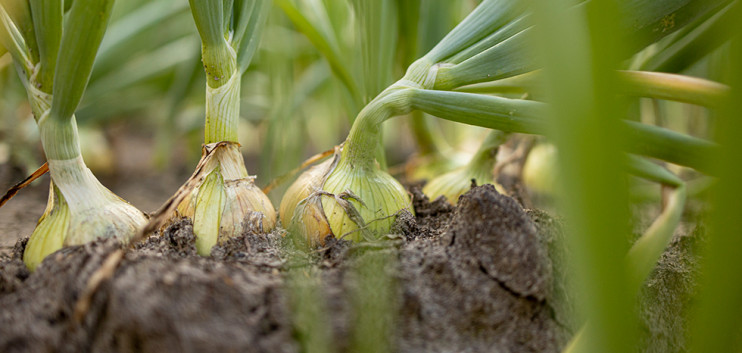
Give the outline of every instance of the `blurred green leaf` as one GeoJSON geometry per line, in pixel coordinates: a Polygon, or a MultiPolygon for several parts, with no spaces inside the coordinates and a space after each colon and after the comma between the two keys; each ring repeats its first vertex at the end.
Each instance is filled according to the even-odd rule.
{"type": "Polygon", "coordinates": [[[288,270],[286,283],[290,289],[288,293],[292,324],[294,328],[294,336],[303,353],[328,353],[337,352],[337,345],[332,333],[331,316],[327,307],[327,298],[323,290],[322,272],[310,267],[295,268],[288,270]]]}
{"type": "MultiPolygon", "coordinates": [[[[421,28],[425,22],[421,16],[422,4],[422,0],[409,0],[405,1],[396,1],[397,10],[397,14],[403,14],[405,18],[397,20],[398,27],[397,46],[396,50],[401,58],[403,67],[408,67],[418,56],[419,52],[421,32],[425,30],[421,28]]],[[[436,41],[440,39],[446,33],[443,33],[436,41]]]]}
{"type": "Polygon", "coordinates": [[[234,31],[235,36],[232,42],[236,49],[237,55],[237,64],[240,70],[240,74],[244,73],[249,66],[252,59],[257,49],[272,4],[272,0],[237,0],[236,5],[240,5],[238,12],[235,12],[236,26],[234,31]],[[245,3],[250,3],[254,5],[248,10],[245,3]]]}
{"type": "Polygon", "coordinates": [[[622,261],[627,249],[625,236],[629,234],[627,206],[628,196],[625,173],[617,161],[626,136],[619,133],[620,119],[617,113],[620,109],[615,97],[614,71],[625,52],[621,42],[616,3],[612,1],[590,1],[584,8],[584,12],[571,8],[571,1],[535,0],[534,4],[535,38],[533,45],[543,64],[547,98],[553,110],[550,115],[554,141],[558,149],[559,174],[561,189],[561,199],[569,229],[567,242],[573,255],[571,261],[577,278],[575,290],[577,311],[588,321],[586,329],[578,335],[577,352],[625,352],[633,349],[636,342],[635,321],[633,293],[627,289],[628,275],[622,261]]]}
{"type": "Polygon", "coordinates": [[[198,55],[198,42],[190,37],[184,37],[177,40],[173,41],[158,49],[140,56],[134,59],[129,61],[117,70],[111,72],[91,82],[87,100],[88,99],[92,102],[96,101],[100,96],[121,90],[158,76],[172,71],[178,65],[192,59],[194,55],[198,55]]]}
{"type": "Polygon", "coordinates": [[[184,105],[188,102],[188,96],[189,92],[194,91],[197,83],[203,72],[203,68],[200,59],[199,51],[195,47],[193,53],[189,59],[177,65],[175,72],[175,76],[168,90],[165,104],[160,105],[159,113],[166,117],[157,121],[158,127],[156,131],[156,152],[153,158],[153,164],[158,168],[162,170],[170,169],[172,161],[173,147],[178,140],[177,137],[184,132],[174,128],[178,126],[176,119],[183,109],[184,105]]]}
{"type": "Polygon", "coordinates": [[[707,55],[729,39],[727,28],[732,22],[739,19],[734,18],[732,9],[736,2],[723,7],[719,11],[709,13],[710,16],[701,17],[696,23],[690,24],[687,28],[681,29],[680,33],[668,44],[641,65],[641,69],[651,71],[680,72],[707,55]]]}
{"type": "MultiPolygon", "coordinates": [[[[270,78],[269,87],[273,104],[268,113],[266,121],[265,140],[262,145],[261,152],[262,157],[259,172],[262,179],[268,181],[293,169],[300,161],[303,156],[305,125],[304,117],[299,112],[294,110],[295,98],[297,94],[295,82],[305,80],[306,75],[311,75],[312,71],[304,71],[305,77],[295,78],[293,68],[294,61],[288,56],[280,53],[266,53],[267,68],[270,78]]],[[[280,200],[280,194],[285,190],[283,187],[271,193],[276,201],[280,200]]],[[[284,17],[280,17],[280,21],[287,21],[284,17]]]]}
{"type": "MultiPolygon", "coordinates": [[[[283,10],[286,15],[292,22],[315,46],[320,51],[327,61],[335,74],[345,86],[356,103],[361,101],[361,94],[357,85],[351,74],[351,70],[344,60],[341,59],[341,55],[338,43],[330,29],[320,27],[314,22],[310,22],[307,16],[301,11],[289,0],[276,0],[276,4],[283,10]]],[[[327,14],[317,10],[321,5],[315,4],[313,8],[315,17],[322,18],[327,18],[327,14]]],[[[324,23],[329,23],[329,20],[324,23]]]]}
{"type": "Polygon", "coordinates": [[[188,8],[184,1],[162,0],[157,0],[148,2],[123,16],[123,17],[112,22],[104,40],[101,44],[96,61],[96,66],[101,65],[98,63],[111,60],[110,56],[116,56],[118,47],[123,45],[127,45],[130,40],[145,31],[149,29],[157,27],[173,16],[185,13],[188,8]]]}
{"type": "Polygon", "coordinates": [[[718,143],[722,146],[721,153],[713,157],[714,166],[720,178],[719,182],[712,191],[712,209],[706,247],[702,258],[697,305],[694,309],[688,337],[691,342],[691,352],[703,352],[740,351],[742,347],[739,337],[742,324],[742,308],[738,304],[742,294],[742,281],[739,276],[742,265],[742,218],[738,216],[742,206],[742,185],[739,181],[739,177],[742,173],[742,141],[739,137],[739,131],[742,131],[742,121],[739,117],[742,110],[742,68],[739,64],[742,60],[742,9],[737,1],[731,15],[735,20],[728,23],[725,30],[732,37],[726,63],[721,66],[723,81],[731,87],[730,95],[720,110],[715,134],[718,143]]]}
{"type": "Polygon", "coordinates": [[[616,12],[621,20],[621,27],[630,29],[635,39],[627,43],[629,50],[636,51],[649,44],[654,42],[687,24],[710,13],[714,13],[734,0],[665,0],[661,1],[651,0],[624,0],[619,2],[620,5],[616,12]]]}
{"type": "Polygon", "coordinates": [[[366,104],[385,88],[392,83],[392,69],[394,64],[397,33],[397,7],[391,0],[352,0],[357,23],[358,43],[360,47],[360,54],[359,58],[361,69],[358,81],[362,83],[362,103],[366,104]]]}

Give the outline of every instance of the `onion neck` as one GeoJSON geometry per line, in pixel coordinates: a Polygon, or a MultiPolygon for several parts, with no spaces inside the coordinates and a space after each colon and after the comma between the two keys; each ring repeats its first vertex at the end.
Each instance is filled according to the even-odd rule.
{"type": "Polygon", "coordinates": [[[227,42],[213,50],[205,46],[202,51],[202,56],[207,77],[206,94],[205,144],[223,141],[238,142],[238,129],[240,102],[240,93],[241,79],[236,60],[236,54],[233,48],[227,42]]]}
{"type": "Polygon", "coordinates": [[[81,156],[78,132],[74,115],[69,119],[60,119],[50,116],[48,110],[40,118],[38,124],[44,152],[48,161],[55,160],[67,160],[76,158],[81,156]]]}
{"type": "Polygon", "coordinates": [[[382,104],[376,103],[377,99],[370,103],[360,112],[353,125],[343,147],[341,157],[338,163],[338,167],[344,166],[348,166],[352,168],[359,168],[370,169],[375,168],[375,153],[379,143],[381,123],[391,117],[391,112],[382,104]]]}
{"type": "Polygon", "coordinates": [[[50,85],[44,86],[38,81],[39,65],[37,65],[34,70],[29,79],[25,84],[27,93],[33,116],[37,122],[44,152],[47,160],[67,160],[76,158],[81,156],[80,148],[75,116],[74,115],[69,118],[61,118],[52,114],[51,104],[53,96],[44,89],[51,89],[50,85]]]}
{"type": "Polygon", "coordinates": [[[95,177],[85,164],[81,155],[75,158],[60,160],[49,160],[48,163],[51,176],[55,187],[58,188],[71,210],[79,212],[88,209],[102,207],[107,204],[114,201],[120,200],[103,186],[95,177]]]}
{"type": "Polygon", "coordinates": [[[429,88],[434,85],[438,66],[433,65],[424,58],[412,64],[403,78],[393,84],[383,91],[363,108],[355,120],[348,137],[345,142],[338,167],[347,166],[358,168],[372,169],[376,167],[374,155],[380,140],[381,123],[392,117],[410,113],[411,109],[410,97],[413,89],[420,88],[429,88]]]}

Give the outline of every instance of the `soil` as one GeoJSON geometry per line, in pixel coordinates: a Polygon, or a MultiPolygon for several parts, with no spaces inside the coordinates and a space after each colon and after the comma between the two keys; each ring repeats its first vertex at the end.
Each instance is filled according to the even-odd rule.
{"type": "MultiPolygon", "coordinates": [[[[330,238],[322,248],[302,249],[280,228],[268,234],[245,234],[215,248],[207,259],[196,254],[192,226],[188,221],[179,221],[126,252],[115,240],[105,240],[63,249],[47,257],[32,275],[20,260],[26,240],[18,240],[11,254],[0,256],[0,352],[152,352],[231,351],[260,352],[367,352],[380,351],[417,352],[559,352],[577,328],[565,292],[569,279],[565,272],[562,223],[542,211],[524,209],[514,199],[499,194],[491,185],[475,187],[461,198],[455,208],[441,199],[431,202],[415,187],[412,191],[415,214],[400,214],[391,234],[384,242],[354,244],[330,238]]],[[[662,301],[662,305],[641,305],[645,324],[645,345],[651,351],[682,351],[682,309],[694,287],[694,234],[678,235],[645,288],[645,298],[662,301]]]]}

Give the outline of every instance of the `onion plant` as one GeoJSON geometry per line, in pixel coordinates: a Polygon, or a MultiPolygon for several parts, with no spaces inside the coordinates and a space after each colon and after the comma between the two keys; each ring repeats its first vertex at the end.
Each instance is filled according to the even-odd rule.
{"type": "MultiPolygon", "coordinates": [[[[284,225],[304,235],[312,242],[321,242],[328,235],[356,240],[376,239],[387,232],[397,214],[404,209],[410,210],[409,198],[400,184],[377,166],[372,152],[379,143],[380,124],[392,116],[407,114],[413,110],[420,110],[445,119],[507,131],[534,134],[548,134],[550,122],[544,119],[550,106],[540,102],[453,91],[459,87],[517,76],[539,68],[527,54],[533,30],[529,13],[523,2],[503,0],[486,0],[431,50],[409,67],[404,77],[387,88],[362,109],[356,118],[348,137],[333,159],[310,169],[290,187],[281,203],[279,214],[284,225]]],[[[704,170],[708,167],[704,156],[718,148],[713,143],[653,126],[627,121],[617,121],[617,127],[627,138],[620,146],[622,150],[704,170]]],[[[621,10],[637,19],[626,32],[637,42],[648,44],[662,36],[655,30],[665,24],[660,20],[673,10],[688,22],[702,11],[692,5],[670,8],[651,6],[636,8],[638,3],[630,2],[621,10]]],[[[572,13],[584,12],[584,3],[569,8],[572,13]]]]}
{"type": "Polygon", "coordinates": [[[202,157],[193,175],[152,221],[148,229],[155,228],[171,217],[191,219],[196,237],[196,247],[200,255],[209,255],[213,246],[218,243],[247,231],[264,232],[272,230],[276,222],[275,210],[267,196],[254,184],[254,177],[248,175],[239,147],[238,136],[241,78],[255,53],[271,2],[267,0],[252,1],[244,0],[218,2],[203,0],[190,0],[191,11],[201,39],[203,68],[206,74],[206,103],[204,143],[202,157]]]}
{"type": "Polygon", "coordinates": [[[26,89],[33,114],[37,122],[51,178],[49,200],[45,211],[30,238],[24,253],[24,262],[33,270],[45,256],[64,246],[84,243],[102,237],[119,237],[125,240],[134,235],[146,221],[144,214],[105,188],[87,168],[82,158],[74,113],[86,88],[98,47],[105,32],[113,4],[113,0],[76,0],[65,15],[64,1],[19,1],[7,0],[0,3],[0,38],[5,48],[10,52],[19,75],[26,89]]]}

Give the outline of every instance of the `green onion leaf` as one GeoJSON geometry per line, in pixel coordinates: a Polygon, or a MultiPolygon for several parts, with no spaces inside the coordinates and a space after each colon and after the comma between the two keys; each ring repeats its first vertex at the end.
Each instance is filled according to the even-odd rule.
{"type": "Polygon", "coordinates": [[[433,63],[441,62],[445,59],[461,51],[482,39],[521,15],[525,9],[522,1],[506,0],[485,0],[468,16],[442,39],[425,57],[429,61],[433,63]]]}
{"type": "Polygon", "coordinates": [[[39,89],[47,93],[51,93],[58,54],[62,37],[63,23],[63,0],[31,0],[30,3],[37,40],[39,48],[40,68],[39,76],[36,80],[40,85],[39,89]]]}
{"type": "Polygon", "coordinates": [[[438,71],[434,88],[442,90],[448,90],[466,85],[514,76],[529,72],[537,68],[534,61],[530,59],[529,37],[532,31],[524,30],[482,52],[458,64],[451,66],[442,66],[438,71]]]}
{"type": "Polygon", "coordinates": [[[10,52],[16,64],[25,71],[23,79],[28,79],[33,71],[35,63],[33,62],[25,41],[21,32],[14,22],[10,15],[2,4],[0,2],[0,41],[7,51],[10,52]]]}
{"type": "MultiPolygon", "coordinates": [[[[336,38],[332,35],[333,31],[326,29],[324,30],[314,23],[289,0],[276,0],[276,4],[281,8],[297,29],[304,34],[307,38],[320,52],[324,56],[334,73],[341,81],[356,102],[360,101],[361,94],[357,85],[351,74],[351,70],[346,64],[347,61],[342,60],[339,45],[336,38]]],[[[327,18],[327,13],[319,13],[315,15],[322,18],[327,18]]]]}
{"type": "Polygon", "coordinates": [[[678,37],[673,39],[671,43],[652,56],[640,66],[642,70],[670,72],[680,72],[695,63],[725,42],[729,39],[729,32],[725,30],[729,24],[737,20],[732,15],[731,9],[735,4],[729,4],[707,18],[701,18],[697,24],[691,24],[687,28],[681,29],[678,37]]]}
{"type": "Polygon", "coordinates": [[[50,117],[61,121],[70,119],[79,104],[88,82],[97,50],[105,32],[112,9],[113,0],[75,0],[69,13],[65,25],[60,47],[54,78],[52,105],[50,117]]]}
{"type": "Polygon", "coordinates": [[[35,33],[34,32],[34,23],[31,12],[30,4],[30,0],[5,0],[1,3],[10,17],[15,24],[24,40],[29,58],[33,63],[37,63],[39,59],[37,42],[35,33]]]}
{"type": "Polygon", "coordinates": [[[258,47],[262,33],[266,21],[271,8],[272,0],[237,0],[235,4],[235,22],[234,37],[232,41],[237,53],[237,64],[241,75],[248,68],[253,57],[258,47]],[[246,9],[245,3],[254,4],[248,9],[246,9]]]}
{"type": "Polygon", "coordinates": [[[729,93],[729,87],[725,85],[704,79],[674,74],[640,71],[620,71],[619,76],[622,92],[630,95],[647,97],[670,100],[710,107],[718,107],[726,98],[729,93]]]}
{"type": "Polygon", "coordinates": [[[397,31],[397,9],[391,0],[352,0],[353,6],[357,21],[359,25],[358,31],[358,41],[360,48],[361,74],[358,81],[363,82],[362,89],[363,105],[371,100],[391,83],[392,68],[394,61],[394,51],[396,47],[397,31]]]}

